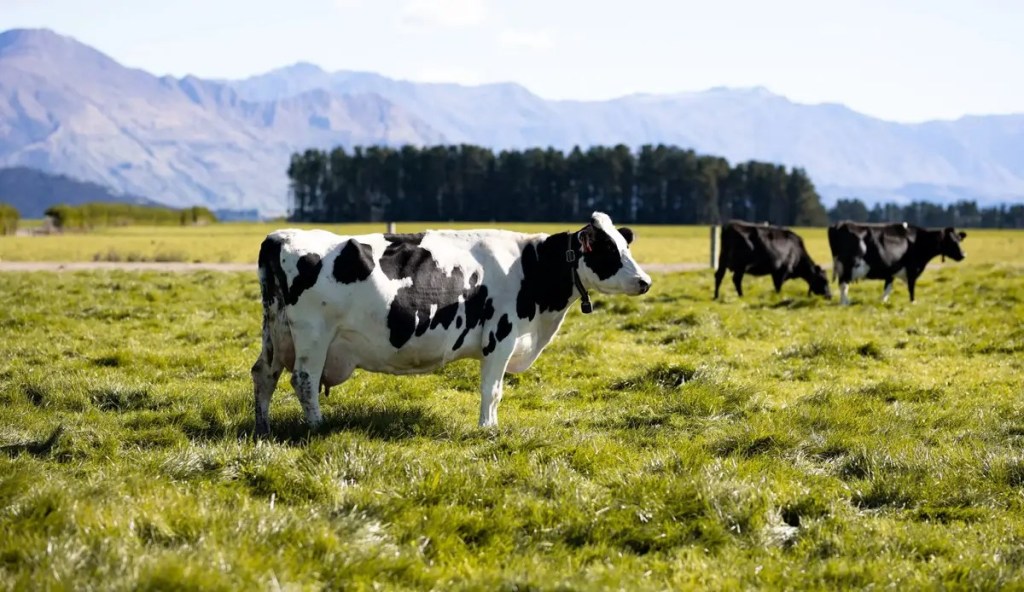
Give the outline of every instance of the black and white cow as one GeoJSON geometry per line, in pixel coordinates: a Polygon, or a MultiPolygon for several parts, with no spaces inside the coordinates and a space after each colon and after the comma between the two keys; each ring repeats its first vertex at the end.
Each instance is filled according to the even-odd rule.
{"type": "Polygon", "coordinates": [[[808,283],[809,292],[831,298],[828,277],[824,270],[811,259],[800,236],[787,229],[775,226],[753,224],[733,219],[721,228],[721,251],[715,277],[714,299],[718,298],[721,283],[727,271],[733,271],[732,279],[738,295],[742,297],[742,281],[744,274],[759,276],[771,275],[776,293],[780,292],[783,284],[789,278],[802,278],[808,283]]]}
{"type": "Polygon", "coordinates": [[[915,297],[915,283],[929,261],[937,256],[948,257],[958,262],[966,258],[961,243],[967,233],[957,231],[952,227],[941,229],[927,229],[905,223],[873,224],[844,221],[831,225],[828,230],[829,243],[833,258],[833,277],[838,280],[840,286],[841,304],[849,304],[848,283],[864,278],[885,280],[882,302],[887,302],[892,290],[894,278],[898,277],[906,281],[911,303],[915,297]]]}
{"type": "Polygon", "coordinates": [[[644,294],[652,280],[636,263],[628,247],[634,236],[629,228],[616,229],[607,215],[594,212],[591,222],[578,231],[548,235],[486,230],[340,236],[321,230],[280,230],[267,235],[259,252],[259,273],[264,311],[262,350],[252,369],[257,434],[267,434],[269,403],[283,368],[292,372],[291,381],[311,428],[320,424],[319,389],[341,384],[357,369],[394,374],[426,373],[459,358],[481,359],[481,395],[479,426],[496,426],[504,372],[522,372],[529,368],[555,335],[572,303],[581,298],[584,312],[590,311],[587,289],[609,294],[644,294]]]}

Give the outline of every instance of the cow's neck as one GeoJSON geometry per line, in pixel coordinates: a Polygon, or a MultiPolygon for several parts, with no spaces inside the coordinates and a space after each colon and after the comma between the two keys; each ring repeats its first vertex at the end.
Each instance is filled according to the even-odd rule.
{"type": "Polygon", "coordinates": [[[524,256],[524,281],[523,292],[520,296],[521,313],[527,310],[522,306],[533,305],[537,314],[558,313],[562,316],[581,296],[573,281],[573,264],[567,260],[567,251],[573,248],[578,248],[578,243],[572,244],[573,233],[564,232],[548,236],[531,243],[536,253],[535,257],[524,256]]]}
{"type": "Polygon", "coordinates": [[[929,229],[918,229],[914,240],[910,243],[907,254],[912,256],[912,261],[907,263],[912,263],[916,266],[922,268],[933,259],[941,254],[941,246],[942,232],[929,229]]]}
{"type": "Polygon", "coordinates": [[[798,277],[807,281],[810,283],[814,273],[814,269],[815,265],[808,253],[804,252],[798,261],[794,271],[797,276],[798,277]]]}
{"type": "Polygon", "coordinates": [[[574,278],[574,272],[578,271],[578,266],[583,265],[580,246],[575,233],[563,232],[548,236],[543,242],[542,260],[551,272],[551,283],[557,287],[558,293],[567,296],[565,305],[554,309],[564,313],[576,303],[582,296],[577,286],[583,286],[582,282],[577,283],[574,278]],[[568,253],[569,251],[573,251],[576,261],[570,263],[568,253]]]}

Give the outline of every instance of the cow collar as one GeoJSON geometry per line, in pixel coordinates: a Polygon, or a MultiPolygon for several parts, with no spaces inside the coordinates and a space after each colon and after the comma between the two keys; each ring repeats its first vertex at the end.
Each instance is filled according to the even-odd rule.
{"type": "Polygon", "coordinates": [[[569,232],[568,237],[569,244],[566,253],[566,260],[569,265],[574,285],[581,294],[581,310],[583,314],[590,314],[593,309],[588,292],[582,283],[578,273],[578,268],[579,262],[583,254],[590,251],[590,246],[582,235],[583,230],[577,233],[569,232]],[[580,242],[580,253],[578,256],[573,245],[574,241],[574,237],[580,242]]]}

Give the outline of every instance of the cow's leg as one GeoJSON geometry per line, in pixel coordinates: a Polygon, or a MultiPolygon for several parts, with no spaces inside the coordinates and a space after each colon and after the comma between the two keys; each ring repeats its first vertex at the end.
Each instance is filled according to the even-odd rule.
{"type": "Polygon", "coordinates": [[[840,305],[850,305],[848,294],[849,283],[853,280],[853,271],[854,265],[844,265],[838,258],[834,258],[834,264],[837,270],[836,273],[840,290],[840,305]]]}
{"type": "Polygon", "coordinates": [[[892,276],[887,278],[885,278],[884,290],[882,300],[883,303],[887,303],[893,289],[893,280],[892,276]]]}
{"type": "Polygon", "coordinates": [[[916,276],[908,272],[907,275],[907,284],[910,300],[913,303],[915,300],[915,290],[916,276]]]}
{"type": "Polygon", "coordinates": [[[738,295],[741,297],[743,296],[742,288],[743,270],[739,271],[736,271],[733,273],[732,280],[738,295]]]}
{"type": "Polygon", "coordinates": [[[254,394],[255,425],[254,430],[255,436],[266,436],[269,432],[269,407],[272,395],[277,386],[283,367],[280,355],[275,356],[275,349],[271,334],[269,312],[265,309],[262,336],[262,345],[260,353],[251,370],[254,394]]]}
{"type": "Polygon", "coordinates": [[[293,335],[302,335],[295,342],[295,363],[291,381],[304,412],[307,423],[311,429],[318,427],[322,420],[319,402],[319,395],[323,370],[325,365],[329,342],[317,329],[309,326],[299,326],[293,325],[293,335]]]}
{"type": "Polygon", "coordinates": [[[850,301],[848,295],[848,291],[849,283],[840,281],[839,288],[840,286],[840,305],[849,305],[850,301]]]}
{"type": "Polygon", "coordinates": [[[726,266],[720,265],[715,273],[715,278],[714,299],[719,299],[719,294],[720,286],[726,274],[727,270],[726,266]]]}
{"type": "Polygon", "coordinates": [[[783,270],[772,273],[772,278],[775,291],[778,295],[780,293],[784,282],[786,278],[786,272],[783,270]]]}
{"type": "Polygon", "coordinates": [[[269,360],[264,350],[251,368],[251,374],[254,390],[255,426],[255,436],[266,436],[269,432],[269,407],[272,395],[276,388],[283,368],[277,360],[269,360]]]}
{"type": "Polygon", "coordinates": [[[503,377],[514,349],[514,340],[504,340],[496,349],[485,356],[481,364],[481,403],[479,421],[479,427],[496,427],[498,422],[497,411],[503,392],[503,377]]]}

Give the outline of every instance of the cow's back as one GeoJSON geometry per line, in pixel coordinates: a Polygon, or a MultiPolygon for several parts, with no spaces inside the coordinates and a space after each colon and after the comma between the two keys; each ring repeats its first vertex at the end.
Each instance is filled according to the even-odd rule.
{"type": "Polygon", "coordinates": [[[827,234],[830,250],[834,258],[847,259],[847,258],[863,256],[864,251],[863,246],[864,239],[868,237],[869,231],[866,225],[848,221],[842,221],[829,226],[827,234]]]}
{"type": "Polygon", "coordinates": [[[456,358],[479,357],[484,323],[497,319],[494,311],[514,308],[516,261],[518,233],[434,231],[419,234],[342,236],[322,231],[288,230],[273,232],[266,240],[271,242],[261,260],[261,282],[271,294],[277,290],[278,326],[271,334],[288,341],[282,326],[306,339],[321,339],[331,343],[323,380],[328,384],[337,384],[355,368],[400,374],[430,371],[456,358]]]}
{"type": "Polygon", "coordinates": [[[722,227],[722,253],[728,267],[735,270],[742,269],[753,275],[767,274],[781,267],[792,268],[806,251],[802,239],[787,228],[765,224],[757,224],[736,220],[732,220],[722,227]]]}
{"type": "Polygon", "coordinates": [[[753,258],[755,246],[751,234],[752,225],[742,221],[732,220],[723,225],[720,238],[721,244],[719,265],[731,269],[738,269],[745,268],[753,258]]]}

